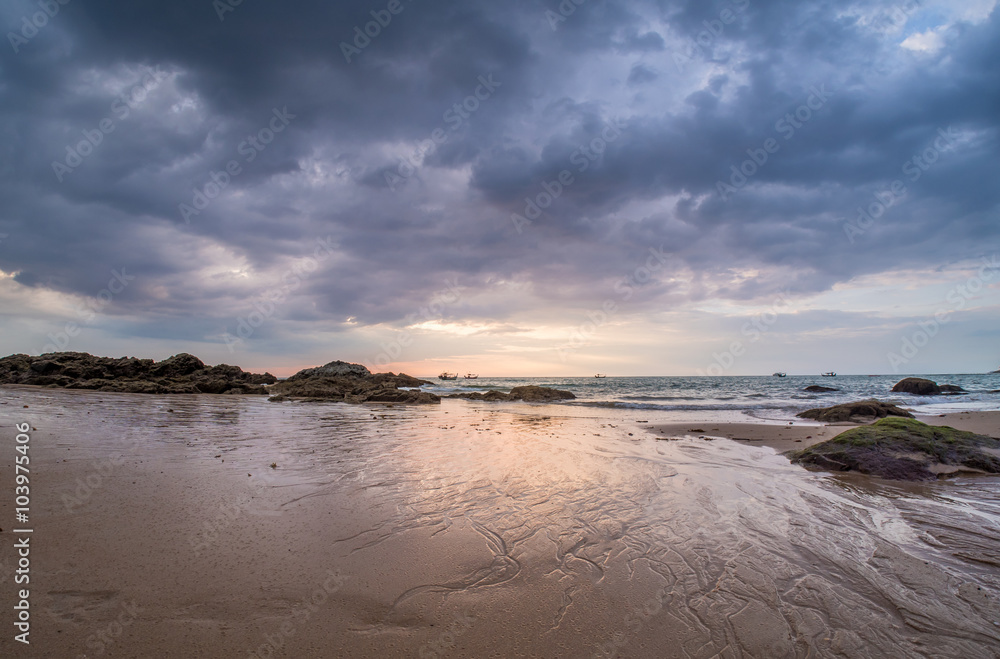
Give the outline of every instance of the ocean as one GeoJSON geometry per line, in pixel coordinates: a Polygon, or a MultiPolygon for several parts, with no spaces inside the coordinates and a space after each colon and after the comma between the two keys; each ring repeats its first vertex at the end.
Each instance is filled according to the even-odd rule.
{"type": "Polygon", "coordinates": [[[803,410],[872,398],[913,409],[916,413],[929,415],[966,411],[1000,411],[1000,374],[937,374],[933,375],[887,375],[867,376],[851,375],[830,377],[793,375],[786,376],[650,377],[491,378],[483,377],[473,380],[442,381],[435,377],[421,376],[434,383],[422,388],[440,395],[497,389],[506,391],[515,386],[538,385],[571,391],[577,398],[562,405],[662,411],[675,414],[657,415],[687,420],[701,415],[720,420],[790,420],[803,410]],[[961,395],[921,396],[891,392],[893,385],[905,377],[923,377],[941,384],[957,384],[969,393],[961,395]],[[835,392],[815,393],[803,391],[812,384],[839,389],[835,392]]]}

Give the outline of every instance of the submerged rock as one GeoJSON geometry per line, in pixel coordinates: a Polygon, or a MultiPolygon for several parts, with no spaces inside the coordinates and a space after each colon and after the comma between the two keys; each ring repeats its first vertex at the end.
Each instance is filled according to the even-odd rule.
{"type": "Polygon", "coordinates": [[[474,392],[451,394],[444,397],[450,398],[459,398],[471,400],[492,401],[508,401],[512,400],[508,393],[503,392],[496,390],[490,390],[485,392],[474,392]]]}
{"type": "Polygon", "coordinates": [[[546,402],[560,400],[576,399],[575,395],[568,391],[532,385],[512,388],[509,393],[493,390],[482,392],[476,392],[453,394],[446,397],[455,398],[462,398],[471,400],[498,401],[546,402]]]}
{"type": "Polygon", "coordinates": [[[827,423],[842,422],[848,422],[867,423],[874,419],[880,419],[888,416],[913,417],[911,413],[894,405],[876,400],[867,400],[842,404],[824,408],[811,409],[797,414],[798,417],[811,419],[827,423]]]}
{"type": "Polygon", "coordinates": [[[914,419],[896,418],[885,418],[871,425],[851,429],[831,439],[803,450],[786,454],[795,463],[822,470],[853,471],[896,480],[932,480],[940,476],[963,471],[1000,474],[1000,440],[944,426],[930,426],[914,419]]]}
{"type": "Polygon", "coordinates": [[[814,392],[818,393],[840,391],[839,389],[835,388],[818,385],[811,385],[804,388],[804,391],[809,392],[814,392]]]}
{"type": "Polygon", "coordinates": [[[545,387],[531,385],[512,388],[509,394],[512,400],[521,400],[527,402],[540,402],[556,400],[575,399],[575,395],[568,391],[545,387]]]}
{"type": "Polygon", "coordinates": [[[372,374],[364,365],[335,361],[322,366],[303,370],[288,378],[277,383],[269,389],[274,395],[270,400],[278,402],[291,399],[308,400],[329,400],[353,403],[378,402],[420,404],[439,404],[441,398],[429,392],[399,388],[404,387],[414,388],[433,383],[404,374],[384,373],[372,374]]]}
{"type": "Polygon", "coordinates": [[[269,373],[259,374],[245,372],[239,367],[224,364],[210,367],[193,355],[182,353],[159,362],[150,359],[98,357],[82,352],[62,352],[33,356],[18,354],[0,359],[0,384],[18,384],[131,393],[171,394],[178,393],[255,394],[262,395],[268,393],[262,385],[276,382],[277,378],[269,373]]]}

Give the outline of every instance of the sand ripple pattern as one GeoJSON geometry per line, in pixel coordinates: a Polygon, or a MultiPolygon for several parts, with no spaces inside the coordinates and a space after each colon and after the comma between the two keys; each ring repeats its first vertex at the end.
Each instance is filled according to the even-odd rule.
{"type": "Polygon", "coordinates": [[[276,404],[256,399],[221,401],[206,397],[142,398],[140,415],[107,397],[101,415],[109,427],[191,451],[225,452],[230,460],[255,468],[278,456],[280,479],[271,483],[279,508],[349,506],[367,511],[376,522],[336,537],[336,550],[348,558],[379,560],[381,547],[419,537],[453,552],[454,568],[440,578],[400,589],[374,619],[356,622],[351,633],[379,636],[404,633],[422,617],[470,610],[485,629],[469,631],[468,642],[484,639],[480,656],[538,652],[538,656],[731,657],[1000,657],[1000,482],[975,478],[922,486],[883,485],[805,472],[769,450],[722,441],[655,441],[640,430],[644,412],[618,410],[596,417],[590,409],[447,401],[440,408],[360,407],[329,404],[276,404]]]}

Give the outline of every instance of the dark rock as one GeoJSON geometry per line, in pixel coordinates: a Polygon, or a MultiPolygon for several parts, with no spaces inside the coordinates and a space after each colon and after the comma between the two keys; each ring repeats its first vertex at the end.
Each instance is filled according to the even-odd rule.
{"type": "Polygon", "coordinates": [[[961,387],[956,385],[945,384],[939,386],[940,391],[945,394],[964,394],[968,392],[961,387]]]}
{"type": "Polygon", "coordinates": [[[941,393],[941,388],[933,381],[921,378],[908,377],[900,381],[894,385],[891,391],[896,392],[908,393],[916,395],[937,395],[941,393]]]}
{"type": "Polygon", "coordinates": [[[526,402],[540,402],[556,400],[572,399],[576,398],[574,394],[568,391],[531,385],[512,388],[509,394],[512,400],[522,400],[526,402]]]}
{"type": "Polygon", "coordinates": [[[376,383],[391,387],[399,387],[416,388],[428,384],[434,384],[428,381],[423,380],[401,373],[397,375],[391,372],[385,373],[377,373],[369,376],[370,381],[376,383]]]}
{"type": "Polygon", "coordinates": [[[373,375],[368,368],[362,365],[349,363],[337,360],[318,367],[304,369],[286,379],[286,381],[293,381],[315,377],[349,377],[366,378],[373,375]]]}
{"type": "Polygon", "coordinates": [[[804,388],[804,391],[809,392],[818,392],[816,393],[828,392],[841,391],[836,388],[827,387],[819,385],[811,385],[804,388]]]}
{"type": "Polygon", "coordinates": [[[353,396],[347,396],[347,402],[377,402],[411,404],[439,404],[441,399],[436,395],[429,392],[404,389],[384,389],[366,394],[362,394],[360,400],[353,400],[353,396]]]}
{"type": "Polygon", "coordinates": [[[508,401],[512,400],[507,393],[495,390],[491,390],[484,392],[475,392],[452,394],[446,397],[453,398],[462,398],[471,400],[494,401],[492,402],[503,401],[508,401]]]}
{"type": "Polygon", "coordinates": [[[171,394],[176,393],[203,393],[266,394],[266,389],[260,385],[274,383],[277,379],[269,373],[260,374],[248,373],[235,366],[223,365],[208,367],[198,358],[185,352],[159,362],[149,359],[96,357],[87,353],[65,352],[45,354],[39,357],[24,355],[13,355],[0,359],[0,384],[20,384],[131,393],[171,394]]]}
{"type": "Polygon", "coordinates": [[[263,395],[268,393],[267,389],[261,385],[250,382],[236,382],[220,378],[213,378],[207,380],[199,381],[194,384],[197,393],[228,394],[248,394],[263,395]]]}
{"type": "Polygon", "coordinates": [[[61,369],[60,365],[52,361],[44,360],[46,361],[38,361],[30,364],[30,370],[41,375],[46,375],[61,369]]]}
{"type": "Polygon", "coordinates": [[[938,478],[938,472],[970,471],[992,473],[1000,473],[1000,458],[995,454],[1000,448],[1000,440],[944,426],[930,426],[914,419],[886,418],[871,425],[851,429],[831,439],[803,450],[786,454],[795,463],[824,470],[853,471],[896,480],[932,480],[938,478]]]}
{"type": "Polygon", "coordinates": [[[844,462],[840,462],[818,452],[809,455],[806,459],[797,461],[820,469],[830,471],[850,471],[850,466],[844,462]]]}
{"type": "Polygon", "coordinates": [[[150,371],[152,375],[161,377],[174,378],[186,376],[199,371],[205,370],[206,366],[201,360],[194,356],[187,353],[181,353],[155,364],[150,371]]]}
{"type": "Polygon", "coordinates": [[[270,400],[277,402],[296,399],[305,400],[330,400],[354,403],[376,402],[422,404],[440,403],[440,397],[428,392],[404,389],[400,387],[418,387],[431,383],[405,374],[383,373],[373,374],[363,365],[334,361],[320,367],[305,369],[271,387],[269,392],[275,394],[270,400]]]}
{"type": "Polygon", "coordinates": [[[169,386],[154,381],[146,380],[126,380],[124,381],[112,381],[98,388],[102,391],[128,393],[158,394],[183,393],[198,393],[194,387],[181,385],[169,386]]]}
{"type": "Polygon", "coordinates": [[[894,405],[874,400],[862,401],[842,404],[824,408],[811,409],[800,413],[796,416],[803,418],[807,418],[829,423],[840,422],[851,422],[866,423],[876,418],[884,418],[888,416],[913,417],[911,413],[894,405]]]}
{"type": "Polygon", "coordinates": [[[494,401],[510,401],[545,402],[558,400],[575,399],[575,395],[568,391],[552,389],[552,388],[529,385],[530,386],[513,387],[509,393],[493,390],[482,392],[474,392],[454,394],[447,397],[454,398],[462,398],[471,400],[494,401]]]}

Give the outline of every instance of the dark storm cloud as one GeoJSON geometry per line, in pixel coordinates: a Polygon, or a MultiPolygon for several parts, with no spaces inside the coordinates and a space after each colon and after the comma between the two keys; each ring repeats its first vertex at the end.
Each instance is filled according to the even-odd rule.
{"type": "Polygon", "coordinates": [[[631,68],[628,78],[629,84],[640,84],[652,82],[658,78],[659,76],[654,70],[649,67],[642,64],[636,64],[631,68]]]}
{"type": "MultiPolygon", "coordinates": [[[[468,3],[401,0],[399,13],[384,14],[389,3],[243,3],[220,15],[211,1],[68,3],[30,41],[4,53],[0,70],[0,186],[5,202],[0,213],[0,268],[24,285],[94,296],[115,268],[126,268],[138,277],[108,311],[132,316],[135,335],[177,334],[196,339],[221,331],[295,261],[308,256],[316,239],[330,239],[339,246],[282,306],[281,317],[339,332],[348,316],[360,323],[398,323],[452,279],[487,294],[494,279],[534,282],[536,296],[586,306],[659,245],[671,256],[666,272],[696,271],[704,293],[745,300],[781,289],[814,293],[856,276],[977,255],[995,236],[1000,43],[996,13],[980,24],[957,22],[943,30],[944,50],[919,54],[900,48],[898,33],[873,28],[858,16],[892,11],[892,3],[845,6],[788,2],[589,2],[553,25],[545,11],[559,11],[556,2],[468,3]],[[510,220],[566,169],[574,178],[540,217],[519,234],[510,220]],[[899,178],[907,190],[852,243],[843,227],[899,178]],[[903,166],[949,128],[958,136],[916,180],[909,180],[903,166]],[[738,187],[732,174],[771,138],[781,147],[738,187]],[[707,285],[716,274],[738,267],[781,270],[736,284],[707,285]],[[69,152],[100,130],[102,119],[114,127],[75,165],[69,152]],[[196,195],[223,181],[226,187],[202,209],[196,195]],[[358,37],[373,20],[382,20],[377,36],[358,37]],[[483,77],[497,82],[484,99],[483,77]],[[725,199],[719,182],[737,187],[725,199]],[[804,122],[795,112],[813,106],[804,122]]],[[[503,305],[453,306],[446,314],[487,313],[499,321],[529,301],[525,297],[503,305]]],[[[657,309],[677,294],[674,286],[646,288],[639,308],[657,309]]],[[[15,1],[2,14],[12,31],[37,5],[15,1]]],[[[259,336],[281,334],[275,325],[259,336]]]]}

